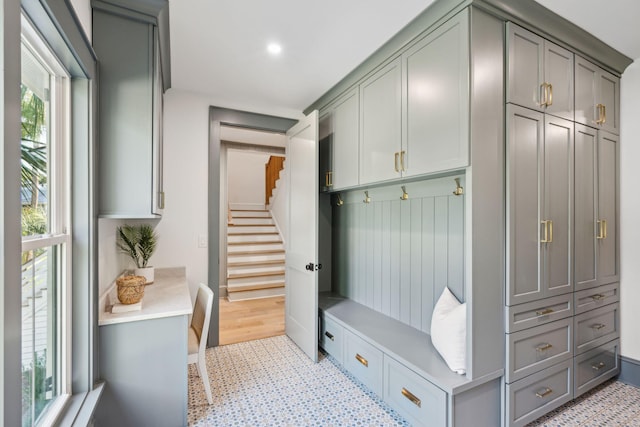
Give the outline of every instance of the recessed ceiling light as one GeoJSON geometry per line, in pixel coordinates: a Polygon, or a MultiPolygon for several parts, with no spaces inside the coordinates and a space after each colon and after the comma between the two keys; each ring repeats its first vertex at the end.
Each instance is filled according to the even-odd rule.
{"type": "Polygon", "coordinates": [[[277,55],[280,54],[282,50],[282,46],[280,44],[276,43],[270,43],[269,45],[268,43],[267,50],[268,52],[273,55],[277,55]]]}

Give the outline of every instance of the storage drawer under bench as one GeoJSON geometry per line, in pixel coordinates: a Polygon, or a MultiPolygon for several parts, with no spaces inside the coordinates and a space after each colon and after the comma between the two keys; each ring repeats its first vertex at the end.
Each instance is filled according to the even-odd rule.
{"type": "Polygon", "coordinates": [[[344,329],[344,351],[343,355],[344,361],[344,367],[369,388],[382,398],[383,395],[382,391],[383,371],[383,353],[375,347],[349,331],[344,329]]]}
{"type": "Polygon", "coordinates": [[[321,312],[320,318],[321,322],[320,338],[319,342],[321,347],[341,364],[343,364],[343,354],[344,328],[323,313],[321,312]]]}

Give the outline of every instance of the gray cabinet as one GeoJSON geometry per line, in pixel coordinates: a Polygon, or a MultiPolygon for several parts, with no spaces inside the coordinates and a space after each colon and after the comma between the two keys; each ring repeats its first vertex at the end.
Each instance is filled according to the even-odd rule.
{"type": "Polygon", "coordinates": [[[159,57],[157,28],[153,24],[129,18],[124,14],[93,8],[93,43],[98,59],[100,75],[99,84],[99,119],[98,134],[99,190],[98,194],[99,214],[104,217],[153,218],[160,214],[164,204],[164,195],[162,191],[162,138],[161,134],[162,100],[162,80],[159,57]]]}
{"type": "Polygon", "coordinates": [[[507,304],[512,305],[573,291],[571,264],[572,260],[572,233],[573,151],[573,123],[510,104],[507,109],[507,177],[508,259],[507,268],[509,288],[507,304]]]}
{"type": "Polygon", "coordinates": [[[560,117],[569,120],[574,120],[574,54],[568,50],[548,41],[537,35],[512,23],[507,23],[507,71],[508,75],[507,94],[507,102],[516,104],[560,117]]]}
{"type": "Polygon", "coordinates": [[[378,71],[360,85],[360,103],[361,107],[360,122],[361,133],[360,164],[360,183],[365,184],[387,180],[400,177],[404,166],[406,151],[401,146],[401,107],[402,103],[401,80],[401,63],[399,57],[378,71]]]}
{"type": "Polygon", "coordinates": [[[359,90],[355,88],[345,93],[333,103],[323,110],[319,124],[320,138],[320,154],[321,162],[320,169],[323,174],[320,178],[321,190],[330,191],[358,185],[358,172],[359,132],[358,124],[359,118],[359,90]]]}
{"type": "Polygon", "coordinates": [[[404,125],[403,142],[404,150],[401,154],[402,175],[407,177],[463,168],[469,165],[469,11],[464,10],[419,41],[402,54],[405,101],[403,103],[403,115],[404,125]]]}
{"type": "Polygon", "coordinates": [[[575,121],[582,124],[611,132],[615,134],[619,134],[620,119],[619,115],[620,99],[620,78],[579,56],[576,56],[575,73],[575,121]]]}
{"type": "Polygon", "coordinates": [[[618,166],[618,136],[581,125],[576,125],[575,138],[575,248],[575,281],[577,290],[615,282],[619,280],[618,257],[617,207],[618,190],[617,186],[618,166]]]}

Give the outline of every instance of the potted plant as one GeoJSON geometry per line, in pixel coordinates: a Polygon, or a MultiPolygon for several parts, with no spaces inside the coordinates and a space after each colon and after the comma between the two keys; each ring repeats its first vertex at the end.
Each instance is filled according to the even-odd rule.
{"type": "Polygon", "coordinates": [[[154,280],[154,268],[147,265],[149,260],[156,248],[158,237],[153,228],[148,224],[142,224],[138,225],[124,225],[117,228],[117,245],[120,250],[128,255],[133,260],[137,268],[133,270],[135,275],[146,277],[146,284],[151,284],[154,280]]]}

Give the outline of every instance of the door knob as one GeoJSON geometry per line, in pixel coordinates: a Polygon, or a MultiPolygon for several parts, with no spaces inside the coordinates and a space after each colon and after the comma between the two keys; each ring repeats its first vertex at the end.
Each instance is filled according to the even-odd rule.
{"type": "Polygon", "coordinates": [[[322,264],[318,264],[310,263],[304,266],[307,271],[316,271],[322,269],[322,264]]]}

